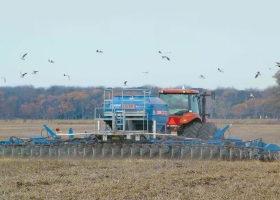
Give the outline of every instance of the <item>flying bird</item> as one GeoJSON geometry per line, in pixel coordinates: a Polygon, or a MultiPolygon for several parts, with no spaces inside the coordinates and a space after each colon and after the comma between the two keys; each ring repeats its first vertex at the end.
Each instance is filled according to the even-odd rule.
{"type": "Polygon", "coordinates": [[[70,80],[70,76],[65,74],[63,75],[67,77],[68,77],[69,81],[70,80]]]}
{"type": "Polygon", "coordinates": [[[259,71],[258,71],[256,75],[255,74],[255,78],[256,78],[261,75],[259,71]]]}
{"type": "Polygon", "coordinates": [[[103,51],[99,50],[95,51],[98,53],[103,53],[103,51]]]}
{"type": "Polygon", "coordinates": [[[163,60],[165,58],[169,61],[171,60],[166,56],[162,56],[163,60]]]}
{"type": "Polygon", "coordinates": [[[273,69],[269,68],[267,69],[271,70],[273,69]]]}
{"type": "Polygon", "coordinates": [[[276,65],[274,65],[280,67],[280,63],[278,62],[276,62],[276,65]]]}
{"type": "Polygon", "coordinates": [[[24,78],[24,76],[28,73],[23,73],[23,75],[20,71],[21,76],[19,77],[24,78]]]}
{"type": "Polygon", "coordinates": [[[144,73],[149,74],[149,72],[147,71],[145,72],[141,72],[144,73]]]}
{"type": "Polygon", "coordinates": [[[250,97],[255,98],[253,94],[251,93],[250,92],[250,97]]]}
{"type": "Polygon", "coordinates": [[[127,81],[124,81],[124,86],[127,86],[127,81]]]}
{"type": "Polygon", "coordinates": [[[163,53],[161,51],[157,51],[161,54],[163,53]]]}
{"type": "Polygon", "coordinates": [[[34,70],[33,70],[33,73],[31,74],[35,74],[39,72],[34,70]]]}
{"type": "Polygon", "coordinates": [[[202,75],[201,74],[199,78],[201,78],[205,79],[206,78],[202,75]]]}
{"type": "Polygon", "coordinates": [[[225,72],[219,68],[218,69],[219,72],[225,72]]]}
{"type": "Polygon", "coordinates": [[[26,52],[23,56],[21,55],[20,54],[20,59],[25,60],[25,56],[28,54],[26,52]]]}
{"type": "Polygon", "coordinates": [[[48,62],[53,63],[54,63],[54,61],[49,59],[48,58],[48,62]]]}
{"type": "Polygon", "coordinates": [[[6,78],[5,77],[1,77],[4,81],[6,84],[6,78]]]}

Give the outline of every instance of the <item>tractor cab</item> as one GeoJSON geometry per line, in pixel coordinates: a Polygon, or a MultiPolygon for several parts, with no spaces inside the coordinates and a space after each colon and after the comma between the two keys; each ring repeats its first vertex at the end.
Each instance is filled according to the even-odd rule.
{"type": "Polygon", "coordinates": [[[167,127],[181,126],[189,123],[193,121],[197,121],[201,123],[202,119],[200,115],[199,96],[199,91],[197,90],[175,89],[165,89],[161,90],[158,90],[159,98],[163,100],[167,105],[169,110],[169,119],[167,123],[167,127]]]}
{"type": "Polygon", "coordinates": [[[200,95],[198,90],[182,89],[165,89],[161,90],[158,90],[159,98],[163,100],[167,104],[169,111],[169,116],[168,121],[166,125],[166,131],[175,134],[181,135],[192,138],[208,139],[216,135],[217,128],[215,124],[211,122],[206,122],[206,116],[209,114],[206,114],[206,97],[211,96],[213,100],[215,97],[214,91],[209,94],[205,93],[201,94],[200,95]]]}
{"type": "Polygon", "coordinates": [[[173,90],[168,89],[164,90],[160,90],[159,92],[159,96],[163,101],[167,103],[169,110],[169,114],[171,115],[180,116],[186,113],[187,112],[191,112],[195,113],[200,114],[199,109],[199,104],[198,91],[196,90],[173,90]]]}

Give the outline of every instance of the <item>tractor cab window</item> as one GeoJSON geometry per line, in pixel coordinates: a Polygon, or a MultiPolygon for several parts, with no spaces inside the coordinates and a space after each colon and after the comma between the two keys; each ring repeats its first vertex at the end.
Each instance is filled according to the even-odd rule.
{"type": "Polygon", "coordinates": [[[199,113],[197,97],[195,95],[183,94],[160,94],[160,98],[165,102],[167,103],[169,110],[169,114],[172,115],[182,115],[190,110],[193,112],[198,113],[199,113]]]}
{"type": "Polygon", "coordinates": [[[167,103],[169,110],[169,114],[172,115],[182,115],[187,112],[188,112],[189,108],[189,103],[188,95],[182,94],[161,94],[160,97],[163,101],[167,103]]]}
{"type": "Polygon", "coordinates": [[[192,112],[199,114],[200,114],[199,109],[199,99],[198,95],[188,95],[190,96],[191,108],[192,112]]]}

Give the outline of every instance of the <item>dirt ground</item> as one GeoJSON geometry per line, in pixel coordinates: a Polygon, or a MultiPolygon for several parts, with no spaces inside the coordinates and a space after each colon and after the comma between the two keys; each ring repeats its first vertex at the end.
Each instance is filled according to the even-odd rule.
{"type": "MultiPolygon", "coordinates": [[[[24,159],[0,158],[0,199],[116,199],[280,199],[280,162],[240,161],[215,161],[155,159],[81,159],[77,160],[69,159],[54,160],[50,159],[28,158],[24,159]]],[[[52,129],[59,128],[64,132],[68,132],[68,128],[72,127],[75,132],[81,132],[94,130],[95,126],[93,121],[56,121],[50,122],[38,121],[28,122],[18,121],[14,122],[0,122],[0,137],[6,138],[11,135],[26,137],[41,134],[42,124],[47,123],[52,129]]],[[[226,137],[241,137],[246,140],[256,139],[262,137],[265,142],[274,142],[280,145],[280,125],[277,121],[266,123],[261,122],[216,120],[217,126],[221,128],[228,123],[232,124],[230,131],[226,133],[226,137]]]]}
{"type": "Polygon", "coordinates": [[[3,158],[0,162],[1,173],[0,186],[0,199],[92,199],[280,199],[280,184],[279,180],[280,176],[280,162],[266,163],[255,161],[238,162],[220,161],[177,160],[157,159],[131,159],[117,160],[113,159],[103,160],[53,160],[31,159],[11,159],[3,158]]]}

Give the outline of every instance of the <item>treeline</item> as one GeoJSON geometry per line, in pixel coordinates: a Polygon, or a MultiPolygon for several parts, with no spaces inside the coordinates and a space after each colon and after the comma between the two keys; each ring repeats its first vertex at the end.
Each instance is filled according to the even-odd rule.
{"type": "MultiPolygon", "coordinates": [[[[28,119],[90,119],[94,118],[94,109],[103,106],[104,87],[76,87],[54,86],[47,88],[35,88],[32,86],[19,86],[15,87],[0,87],[0,119],[13,119],[17,118],[28,119]]],[[[239,90],[232,88],[217,88],[215,91],[215,99],[208,99],[207,104],[207,110],[212,118],[278,118],[280,115],[280,73],[278,72],[274,75],[277,85],[261,90],[254,88],[239,90]],[[252,93],[254,97],[250,95],[252,93]]],[[[150,88],[151,94],[156,95],[159,88],[146,85],[138,88],[150,88]]],[[[112,88],[115,95],[120,95],[122,88],[112,88]]],[[[207,89],[199,88],[193,88],[201,91],[206,93],[207,89]]]]}

